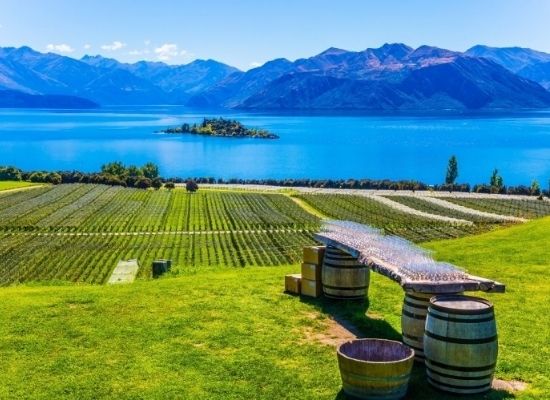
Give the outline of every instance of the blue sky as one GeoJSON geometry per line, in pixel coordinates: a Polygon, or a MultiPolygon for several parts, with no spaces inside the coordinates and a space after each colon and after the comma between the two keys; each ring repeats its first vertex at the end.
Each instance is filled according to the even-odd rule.
{"type": "Polygon", "coordinates": [[[78,58],[85,54],[99,54],[129,62],[143,59],[164,61],[170,63],[186,63],[198,58],[212,58],[245,69],[278,57],[285,57],[291,60],[316,54],[331,46],[354,50],[377,47],[387,42],[402,42],[414,47],[425,44],[458,50],[464,50],[477,43],[495,46],[522,46],[550,52],[550,1],[544,0],[400,0],[292,0],[224,0],[170,0],[2,0],[0,6],[0,46],[28,45],[40,51],[51,51],[78,58]]]}

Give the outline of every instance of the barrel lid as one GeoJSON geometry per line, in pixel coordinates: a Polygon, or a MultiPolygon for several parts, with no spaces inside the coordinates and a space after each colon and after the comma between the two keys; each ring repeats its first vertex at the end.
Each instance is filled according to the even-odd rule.
{"type": "Polygon", "coordinates": [[[461,295],[441,295],[433,297],[430,301],[430,306],[436,310],[443,312],[458,314],[483,314],[493,312],[493,307],[492,303],[484,299],[477,297],[461,295]]]}

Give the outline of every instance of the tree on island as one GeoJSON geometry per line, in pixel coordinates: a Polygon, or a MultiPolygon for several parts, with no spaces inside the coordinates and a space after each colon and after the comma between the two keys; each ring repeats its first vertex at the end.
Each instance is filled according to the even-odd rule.
{"type": "Polygon", "coordinates": [[[454,185],[458,176],[458,166],[457,159],[455,155],[452,155],[448,162],[447,172],[446,174],[445,183],[449,185],[454,185]]]}
{"type": "Polygon", "coordinates": [[[197,191],[199,188],[197,183],[193,180],[188,180],[186,183],[186,188],[187,192],[193,193],[197,191]]]}
{"type": "Polygon", "coordinates": [[[166,129],[160,132],[175,134],[180,133],[189,133],[209,136],[232,137],[245,137],[267,139],[278,139],[278,136],[264,129],[258,128],[246,128],[243,124],[236,120],[227,119],[221,118],[204,118],[202,122],[200,123],[191,124],[185,123],[178,127],[166,129]]]}

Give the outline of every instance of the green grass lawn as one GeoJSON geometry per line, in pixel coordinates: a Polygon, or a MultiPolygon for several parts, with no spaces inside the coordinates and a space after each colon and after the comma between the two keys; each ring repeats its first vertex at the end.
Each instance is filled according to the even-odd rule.
{"type": "Polygon", "coordinates": [[[182,277],[151,282],[139,282],[125,287],[21,287],[7,288],[0,291],[0,398],[81,399],[104,398],[131,399],[146,398],[231,399],[254,398],[276,399],[283,398],[333,398],[339,389],[339,378],[333,349],[305,340],[301,330],[307,326],[321,329],[322,316],[312,319],[310,314],[316,307],[282,293],[284,275],[296,267],[272,267],[190,273],[182,277]]]}
{"type": "Polygon", "coordinates": [[[34,183],[30,182],[20,181],[0,181],[0,191],[12,189],[16,189],[26,187],[34,186],[39,184],[34,183]]]}
{"type": "MultiPolygon", "coordinates": [[[[269,268],[253,267],[241,269],[191,268],[180,271],[180,275],[153,281],[140,281],[128,286],[18,286],[0,289],[0,399],[50,399],[57,398],[80,399],[112,398],[123,399],[343,399],[334,347],[320,343],[316,336],[325,334],[330,316],[351,322],[365,336],[399,339],[402,292],[396,284],[373,273],[367,306],[301,299],[283,293],[283,275],[300,269],[295,265],[269,268]]],[[[507,294],[481,294],[495,303],[500,351],[496,374],[498,378],[528,382],[528,390],[513,395],[497,390],[482,398],[499,399],[516,397],[520,399],[543,398],[550,392],[550,298],[548,240],[550,217],[478,236],[427,244],[439,258],[466,267],[471,273],[499,280],[507,284],[507,294]]],[[[410,385],[409,399],[454,399],[428,388],[421,368],[417,367],[410,385]]]]}

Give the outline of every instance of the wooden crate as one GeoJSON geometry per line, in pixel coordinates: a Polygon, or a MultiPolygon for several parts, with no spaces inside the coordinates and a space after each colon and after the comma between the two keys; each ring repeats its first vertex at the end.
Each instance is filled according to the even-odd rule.
{"type": "Polygon", "coordinates": [[[325,251],[325,246],[308,246],[303,248],[303,263],[313,264],[321,266],[322,264],[325,251]]]}
{"type": "Polygon", "coordinates": [[[306,279],[302,279],[301,282],[301,294],[304,296],[312,297],[316,298],[322,295],[322,285],[321,281],[310,280],[306,279]]]}
{"type": "Polygon", "coordinates": [[[291,274],[285,276],[285,292],[295,294],[300,294],[301,292],[301,274],[291,274]]]}
{"type": "Polygon", "coordinates": [[[302,263],[301,268],[301,274],[303,279],[305,279],[317,281],[321,282],[321,275],[322,267],[321,265],[306,263],[302,263]]]}

